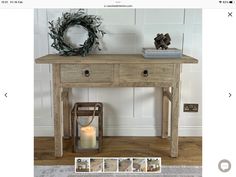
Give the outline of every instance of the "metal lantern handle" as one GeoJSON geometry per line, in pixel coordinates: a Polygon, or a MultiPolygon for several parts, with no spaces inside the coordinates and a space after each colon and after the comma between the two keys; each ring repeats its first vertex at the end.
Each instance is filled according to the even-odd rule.
{"type": "MultiPolygon", "coordinates": [[[[82,127],[86,127],[90,125],[93,121],[95,116],[96,111],[96,107],[100,105],[97,103],[94,105],[94,109],[93,113],[92,118],[89,122],[89,123],[84,125],[80,123],[79,119],[78,122],[78,124],[82,127]]],[[[77,111],[78,105],[75,110],[76,110],[75,113],[76,111],[75,115],[77,119],[78,118],[77,113],[77,111]]]]}

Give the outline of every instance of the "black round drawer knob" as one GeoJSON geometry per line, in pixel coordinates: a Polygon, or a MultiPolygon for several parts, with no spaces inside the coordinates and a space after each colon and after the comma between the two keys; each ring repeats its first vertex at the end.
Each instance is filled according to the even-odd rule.
{"type": "Polygon", "coordinates": [[[143,72],[143,76],[146,77],[148,77],[148,70],[144,70],[143,72]]]}
{"type": "Polygon", "coordinates": [[[84,70],[84,73],[85,77],[89,77],[90,75],[90,71],[88,70],[84,70]]]}

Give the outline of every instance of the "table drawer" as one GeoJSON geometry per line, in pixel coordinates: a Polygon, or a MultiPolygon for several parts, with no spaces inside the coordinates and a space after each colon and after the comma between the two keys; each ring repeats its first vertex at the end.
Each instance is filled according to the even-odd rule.
{"type": "Polygon", "coordinates": [[[87,83],[99,83],[97,82],[104,83],[108,83],[113,81],[113,64],[62,64],[61,67],[61,82],[68,82],[87,83]]]}
{"type": "Polygon", "coordinates": [[[120,82],[168,82],[173,80],[174,78],[174,64],[121,64],[120,67],[120,82]]]}

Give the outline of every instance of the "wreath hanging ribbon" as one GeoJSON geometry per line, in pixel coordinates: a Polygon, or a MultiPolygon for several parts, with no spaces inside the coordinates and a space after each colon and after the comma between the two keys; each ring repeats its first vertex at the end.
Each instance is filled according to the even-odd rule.
{"type": "Polygon", "coordinates": [[[76,12],[72,13],[67,12],[62,14],[62,17],[59,17],[56,22],[53,21],[49,22],[49,30],[50,30],[49,34],[52,39],[53,39],[53,43],[50,45],[54,48],[58,51],[59,51],[59,55],[70,56],[80,55],[81,56],[85,56],[94,48],[100,50],[99,43],[100,45],[99,39],[104,36],[105,32],[99,28],[102,23],[102,19],[100,17],[93,15],[88,15],[81,9],[76,12]],[[67,43],[64,37],[65,33],[69,27],[80,25],[86,29],[88,33],[88,37],[83,44],[78,47],[73,47],[71,44],[67,43]]]}

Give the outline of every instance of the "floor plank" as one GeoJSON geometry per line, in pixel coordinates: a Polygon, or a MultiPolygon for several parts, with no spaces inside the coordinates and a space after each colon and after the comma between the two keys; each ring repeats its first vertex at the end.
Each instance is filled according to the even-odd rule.
{"type": "Polygon", "coordinates": [[[64,141],[64,155],[62,158],[58,158],[54,157],[54,141],[53,137],[34,137],[34,161],[35,165],[73,165],[75,157],[162,157],[162,165],[202,165],[202,137],[179,137],[179,158],[170,158],[170,144],[168,139],[162,139],[159,137],[104,137],[103,143],[102,152],[86,152],[72,153],[71,140],[66,138],[64,141]]]}

